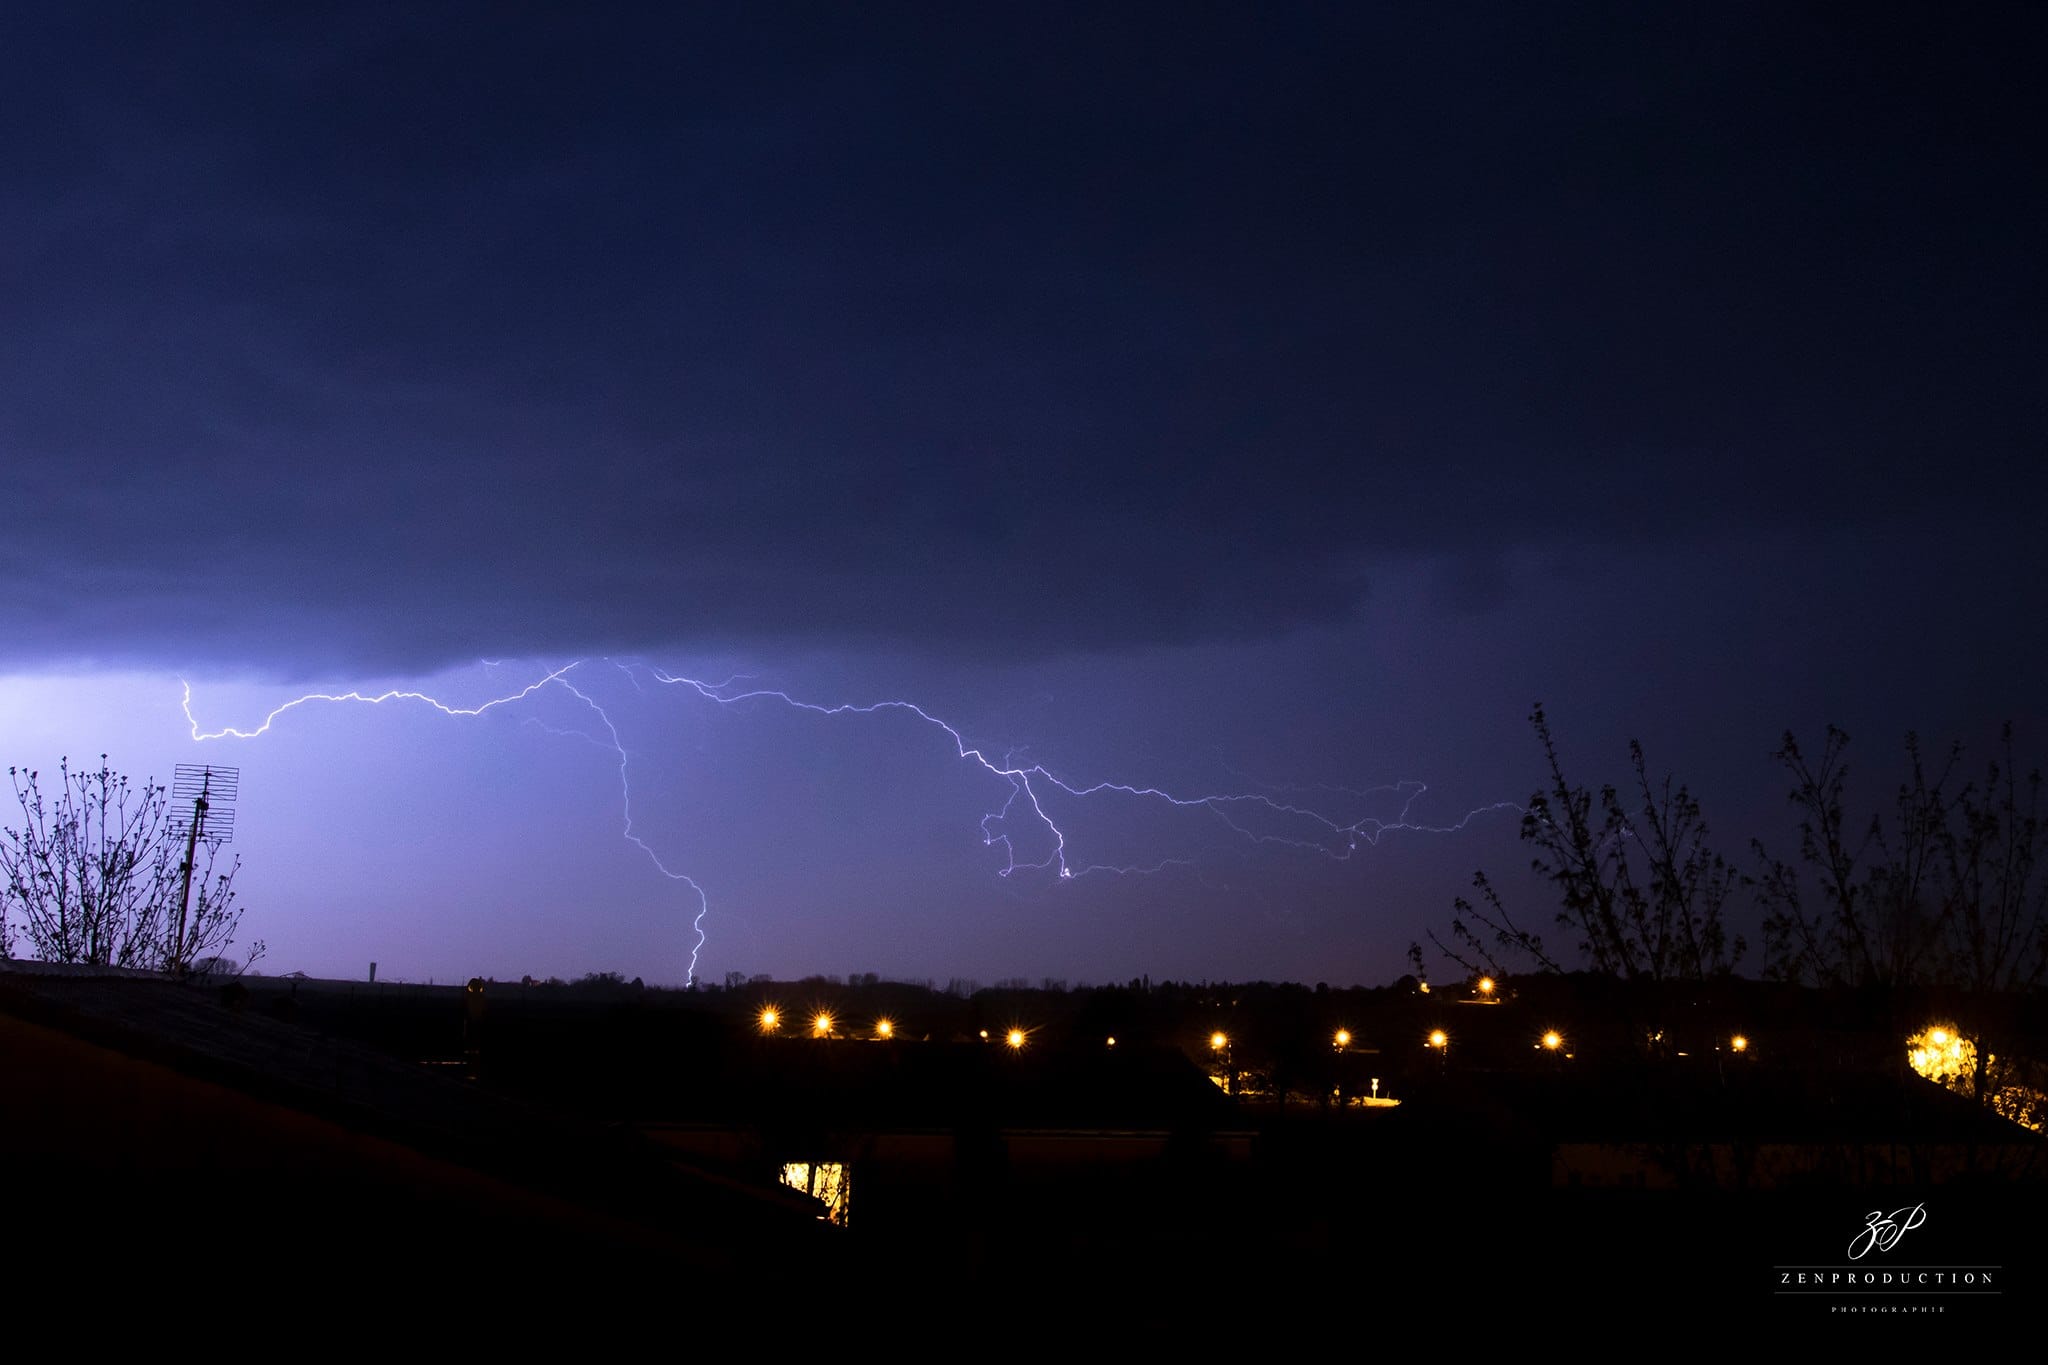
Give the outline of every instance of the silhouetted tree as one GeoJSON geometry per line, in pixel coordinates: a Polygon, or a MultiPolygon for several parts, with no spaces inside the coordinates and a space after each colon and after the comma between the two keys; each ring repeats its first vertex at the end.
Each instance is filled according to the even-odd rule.
{"type": "MultiPolygon", "coordinates": [[[[1593,971],[1641,986],[1652,1001],[1665,986],[1728,977],[1747,950],[1745,941],[1727,933],[1723,917],[1742,880],[1737,870],[1709,846],[1701,807],[1685,786],[1651,776],[1641,743],[1630,741],[1633,788],[1628,798],[1610,784],[1596,791],[1567,781],[1544,710],[1539,704],[1529,716],[1548,766],[1549,785],[1529,797],[1520,836],[1535,849],[1531,867],[1557,891],[1557,926],[1576,938],[1580,956],[1593,971]]],[[[1483,870],[1473,878],[1478,900],[1456,899],[1449,944],[1429,933],[1438,949],[1473,975],[1504,976],[1510,962],[1557,974],[1566,969],[1538,934],[1517,922],[1483,870]]],[[[1420,945],[1410,951],[1420,971],[1420,945]]]]}
{"type": "MultiPolygon", "coordinates": [[[[1961,1036],[1963,1067],[1933,1066],[1929,1072],[2002,1112],[2043,1108],[2039,1087],[2018,1077],[2029,1065],[2011,1053],[2017,1008],[2048,981],[2048,879],[2039,874],[2048,836],[2040,805],[2042,778],[2037,768],[2020,777],[2009,724],[1981,780],[1959,780],[1963,749],[1953,744],[1938,770],[1929,764],[1915,735],[1906,737],[1907,774],[1895,793],[1890,814],[1855,823],[1846,809],[1848,735],[1830,726],[1818,758],[1810,758],[1788,732],[1775,756],[1795,780],[1789,797],[1800,814],[1798,860],[1774,860],[1757,841],[1769,975],[1789,982],[1858,989],[1882,998],[1897,1023],[1910,1027],[1908,1011],[1940,1009],[1961,1036]]],[[[2012,1112],[2038,1127],[2047,1114],[2012,1112]]]]}
{"type": "MultiPolygon", "coordinates": [[[[185,829],[164,788],[149,780],[139,787],[109,766],[104,755],[97,770],[74,771],[62,760],[57,793],[45,796],[35,769],[9,768],[22,822],[0,828],[0,951],[11,952],[11,923],[17,915],[33,956],[48,961],[161,970],[220,954],[232,944],[241,918],[233,885],[240,859],[218,867],[222,841],[200,838],[191,877],[192,901],[180,941],[177,912],[184,885],[185,829]]],[[[250,945],[244,964],[262,955],[260,940],[250,945]]]]}

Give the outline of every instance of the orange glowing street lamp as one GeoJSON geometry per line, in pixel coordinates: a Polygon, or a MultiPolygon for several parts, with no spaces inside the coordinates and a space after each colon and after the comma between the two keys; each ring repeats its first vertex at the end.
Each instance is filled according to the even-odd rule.
{"type": "Polygon", "coordinates": [[[877,1020],[874,1026],[874,1034],[877,1039],[886,1040],[893,1038],[893,1022],[885,1017],[877,1020]]]}
{"type": "Polygon", "coordinates": [[[1555,1029],[1544,1033],[1541,1038],[1541,1046],[1546,1050],[1553,1052],[1561,1048],[1563,1040],[1560,1034],[1555,1029]]]}
{"type": "Polygon", "coordinates": [[[1021,1051],[1025,1045],[1027,1038],[1026,1032],[1020,1028],[1011,1028],[1005,1035],[1005,1044],[1013,1051],[1021,1051]]]}
{"type": "Polygon", "coordinates": [[[772,1006],[762,1009],[758,1017],[758,1026],[763,1034],[773,1034],[778,1030],[780,1019],[779,1011],[772,1006]]]}
{"type": "Polygon", "coordinates": [[[1333,1039],[1335,1047],[1339,1050],[1346,1048],[1351,1044],[1352,1036],[1347,1029],[1340,1028],[1336,1032],[1333,1039]]]}
{"type": "Polygon", "coordinates": [[[1440,1029],[1432,1031],[1428,1036],[1427,1045],[1431,1048],[1441,1052],[1447,1049],[1448,1041],[1448,1034],[1440,1029]]]}
{"type": "Polygon", "coordinates": [[[1216,1079],[1226,1094],[1235,1093],[1235,1067],[1230,1051],[1230,1037],[1221,1030],[1212,1033],[1209,1039],[1209,1045],[1215,1057],[1216,1079]]]}
{"type": "Polygon", "coordinates": [[[1492,977],[1488,976],[1480,979],[1477,984],[1477,990],[1481,996],[1491,999],[1496,989],[1496,983],[1492,977]]]}
{"type": "Polygon", "coordinates": [[[1749,1041],[1745,1035],[1737,1034],[1731,1040],[1731,1049],[1736,1052],[1746,1052],[1749,1047],[1749,1041]]]}
{"type": "Polygon", "coordinates": [[[822,1011],[815,1015],[812,1021],[812,1032],[814,1037],[825,1038],[830,1036],[834,1025],[834,1021],[831,1013],[822,1011]]]}

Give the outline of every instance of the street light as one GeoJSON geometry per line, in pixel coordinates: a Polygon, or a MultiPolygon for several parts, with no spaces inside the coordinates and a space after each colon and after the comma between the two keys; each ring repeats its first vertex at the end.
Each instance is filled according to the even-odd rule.
{"type": "Polygon", "coordinates": [[[1561,1047],[1563,1041],[1561,1035],[1553,1030],[1542,1034],[1541,1045],[1545,1050],[1556,1051],[1561,1047]]]}
{"type": "Polygon", "coordinates": [[[1005,1044],[1014,1051],[1021,1051],[1026,1041],[1026,1032],[1020,1028],[1012,1028],[1006,1033],[1005,1044]]]}
{"type": "Polygon", "coordinates": [[[1743,1035],[1737,1034],[1731,1040],[1731,1049],[1736,1052],[1746,1052],[1749,1046],[1749,1040],[1743,1035]]]}
{"type": "Polygon", "coordinates": [[[1448,1037],[1445,1031],[1438,1029],[1432,1031],[1428,1036],[1427,1042],[1428,1046],[1441,1052],[1447,1048],[1448,1042],[1448,1037]]]}
{"type": "Polygon", "coordinates": [[[763,1034],[772,1034],[776,1032],[779,1026],[780,1018],[779,1011],[772,1006],[762,1009],[758,1017],[758,1025],[763,1034]]]}
{"type": "Polygon", "coordinates": [[[1481,978],[1477,984],[1477,990],[1481,995],[1490,999],[1496,988],[1496,982],[1490,976],[1481,978]]]}
{"type": "Polygon", "coordinates": [[[1339,1028],[1334,1035],[1334,1044],[1337,1049],[1341,1050],[1349,1046],[1352,1036],[1347,1029],[1339,1028]]]}
{"type": "Polygon", "coordinates": [[[1234,1066],[1229,1050],[1230,1040],[1227,1034],[1219,1030],[1210,1035],[1209,1044],[1216,1058],[1218,1071],[1216,1079],[1226,1094],[1234,1093],[1234,1066]]]}
{"type": "Polygon", "coordinates": [[[815,1015],[812,1024],[813,1037],[825,1038],[830,1036],[834,1025],[834,1020],[830,1013],[822,1011],[815,1015]]]}
{"type": "Polygon", "coordinates": [[[874,1027],[875,1036],[883,1041],[893,1038],[893,1022],[885,1017],[877,1020],[874,1027]]]}

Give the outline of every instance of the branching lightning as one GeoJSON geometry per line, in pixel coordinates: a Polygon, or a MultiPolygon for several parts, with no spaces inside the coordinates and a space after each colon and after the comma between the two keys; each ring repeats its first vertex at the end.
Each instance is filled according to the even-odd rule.
{"type": "Polygon", "coordinates": [[[524,687],[473,706],[453,706],[421,691],[393,689],[373,696],[358,691],[302,694],[273,708],[254,728],[203,729],[193,713],[191,685],[184,683],[182,706],[194,742],[257,739],[292,711],[315,703],[379,705],[401,702],[422,704],[450,717],[478,717],[555,687],[594,714],[603,734],[555,728],[531,716],[523,718],[550,733],[583,740],[616,756],[621,796],[622,838],[645,854],[662,877],[686,886],[696,901],[689,972],[693,982],[706,938],[703,926],[710,909],[707,893],[693,877],[670,868],[635,828],[631,776],[632,758],[618,727],[590,690],[570,676],[601,661],[619,670],[642,693],[641,677],[726,708],[766,704],[830,718],[902,713],[944,734],[960,762],[971,762],[1008,787],[1003,804],[982,814],[979,825],[984,847],[1002,846],[1004,861],[999,877],[1042,871],[1063,882],[1092,874],[1147,875],[1195,864],[1190,858],[1163,858],[1147,865],[1073,864],[1068,858],[1068,835],[1047,805],[1054,797],[1079,802],[1112,795],[1212,815],[1236,836],[1253,845],[1275,845],[1344,861],[1394,831],[1453,834],[1485,814],[1522,808],[1511,801],[1483,805],[1450,824],[1434,825],[1412,822],[1409,812],[1428,789],[1422,782],[1406,781],[1364,790],[1332,787],[1271,788],[1291,792],[1326,791],[1356,797],[1387,793],[1402,797],[1400,809],[1390,821],[1368,816],[1346,821],[1304,804],[1255,791],[1179,795],[1159,787],[1110,781],[1079,783],[1058,776],[1041,763],[1019,761],[1014,749],[999,760],[969,741],[956,727],[913,702],[896,698],[864,703],[817,703],[778,689],[739,686],[750,679],[736,676],[714,684],[642,664],[580,659],[547,672],[524,687]],[[1035,861],[1021,856],[1007,822],[1026,811],[1051,844],[1049,853],[1035,861]],[[1309,827],[1308,837],[1253,829],[1245,819],[1262,813],[1309,827]]]}
{"type": "Polygon", "coordinates": [[[708,910],[708,898],[700,884],[686,874],[675,871],[666,866],[655,849],[640,838],[635,829],[633,815],[628,753],[610,717],[594,699],[558,675],[560,685],[595,712],[609,735],[619,760],[618,769],[622,796],[623,838],[643,851],[663,877],[687,885],[699,904],[691,926],[696,939],[692,944],[687,981],[694,983],[699,959],[706,940],[702,925],[708,910]]]}

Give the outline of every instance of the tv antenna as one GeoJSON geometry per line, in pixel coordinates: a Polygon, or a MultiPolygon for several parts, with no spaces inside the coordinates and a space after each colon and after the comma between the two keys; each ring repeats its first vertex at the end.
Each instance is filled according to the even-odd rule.
{"type": "Polygon", "coordinates": [[[203,838],[215,849],[232,839],[235,813],[232,807],[239,793],[239,768],[178,763],[175,767],[171,796],[174,803],[192,802],[192,812],[185,829],[187,845],[181,869],[181,896],[168,967],[174,976],[184,969],[186,928],[197,845],[203,838]]]}

